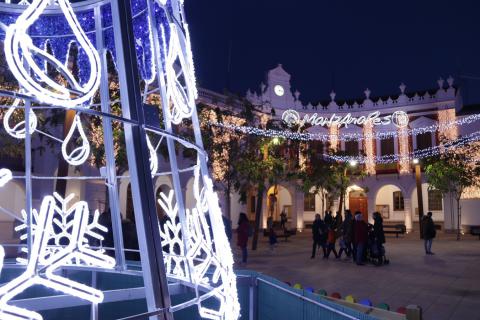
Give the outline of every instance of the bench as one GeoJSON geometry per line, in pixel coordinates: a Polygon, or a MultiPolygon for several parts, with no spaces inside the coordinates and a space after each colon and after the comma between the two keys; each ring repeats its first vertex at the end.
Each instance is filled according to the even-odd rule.
{"type": "Polygon", "coordinates": [[[396,224],[398,225],[384,225],[383,227],[385,235],[386,234],[395,234],[398,239],[399,234],[405,234],[406,232],[406,226],[401,224],[396,224]]]}
{"type": "Polygon", "coordinates": [[[471,226],[470,229],[470,234],[475,236],[479,236],[479,241],[480,239],[480,226],[471,226]]]}

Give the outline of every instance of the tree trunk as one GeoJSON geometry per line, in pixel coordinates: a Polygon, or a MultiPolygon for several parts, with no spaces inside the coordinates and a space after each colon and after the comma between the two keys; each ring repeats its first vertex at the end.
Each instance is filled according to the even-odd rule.
{"type": "Polygon", "coordinates": [[[457,203],[457,241],[460,240],[460,213],[460,198],[457,197],[456,199],[457,203]]]}
{"type": "Polygon", "coordinates": [[[255,218],[255,225],[253,237],[252,242],[252,250],[256,250],[257,248],[259,234],[262,212],[262,205],[263,201],[264,189],[263,187],[259,187],[257,192],[255,218]]]}
{"type": "Polygon", "coordinates": [[[225,201],[226,199],[226,207],[227,207],[225,212],[228,219],[231,220],[231,184],[228,180],[227,182],[226,195],[225,201]]]}
{"type": "Polygon", "coordinates": [[[343,189],[342,189],[340,194],[339,205],[338,209],[338,213],[341,214],[342,210],[343,203],[344,199],[344,193],[345,193],[343,189]]]}
{"type": "Polygon", "coordinates": [[[452,194],[451,192],[449,193],[450,199],[450,210],[451,220],[452,231],[455,230],[455,225],[454,210],[454,206],[453,208],[454,203],[452,194]]]}
{"type": "Polygon", "coordinates": [[[323,188],[321,190],[322,207],[321,215],[322,217],[324,216],[325,208],[325,196],[323,188]]]}

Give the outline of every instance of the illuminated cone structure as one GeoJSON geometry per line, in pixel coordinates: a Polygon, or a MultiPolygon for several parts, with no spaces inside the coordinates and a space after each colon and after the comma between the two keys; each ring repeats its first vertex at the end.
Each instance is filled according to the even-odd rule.
{"type": "MultiPolygon", "coordinates": [[[[27,148],[25,176],[28,200],[22,215],[22,223],[16,229],[29,244],[21,250],[26,254],[16,261],[26,269],[23,274],[0,287],[0,319],[43,319],[35,310],[16,307],[11,303],[15,296],[32,285],[39,285],[94,303],[102,303],[104,296],[102,291],[57,274],[63,268],[105,269],[111,272],[128,269],[124,256],[120,215],[114,140],[112,124],[115,120],[125,128],[125,140],[148,308],[150,312],[166,307],[168,314],[196,305],[201,317],[207,319],[237,319],[240,312],[231,250],[225,232],[217,194],[213,190],[201,137],[195,102],[197,94],[190,40],[181,0],[132,0],[128,3],[118,0],[105,0],[71,3],[67,0],[31,0],[1,6],[0,21],[4,30],[5,55],[9,67],[20,87],[15,91],[1,93],[13,100],[2,120],[7,133],[29,145],[38,135],[58,142],[64,160],[71,166],[85,167],[91,154],[92,132],[83,128],[91,115],[102,118],[102,135],[105,142],[106,171],[103,175],[109,190],[109,202],[112,213],[112,228],[115,241],[115,258],[109,257],[104,249],[92,246],[92,239],[102,241],[106,227],[99,224],[99,213],[90,214],[87,201],[73,201],[74,195],[62,196],[56,193],[45,197],[38,211],[31,204],[31,159],[27,148]],[[62,136],[53,137],[40,130],[42,118],[36,114],[35,106],[68,110],[76,112],[66,133],[62,136]],[[118,73],[115,82],[120,90],[122,115],[112,116],[109,74],[106,57],[112,57],[118,73]],[[167,291],[167,278],[169,283],[177,283],[190,288],[195,297],[178,305],[171,305],[167,291]],[[78,75],[69,69],[67,58],[73,43],[78,47],[78,75]],[[170,190],[153,194],[156,178],[169,176],[172,184],[170,190]],[[151,125],[152,116],[143,114],[146,102],[157,111],[156,125],[151,125]],[[187,151],[196,160],[177,159],[179,148],[187,151]],[[160,224],[156,216],[156,204],[168,217],[160,224]],[[193,181],[193,187],[184,192],[185,181],[193,181]],[[183,138],[182,133],[194,138],[194,142],[183,138]],[[148,222],[155,223],[155,230],[148,227],[148,222]],[[50,76],[53,68],[57,77],[50,76]],[[159,289],[163,297],[159,303],[159,289]],[[66,244],[59,239],[68,239],[66,244]]],[[[3,184],[12,179],[12,172],[2,170],[3,184]]],[[[4,267],[4,249],[0,246],[0,267],[4,267]]]]}

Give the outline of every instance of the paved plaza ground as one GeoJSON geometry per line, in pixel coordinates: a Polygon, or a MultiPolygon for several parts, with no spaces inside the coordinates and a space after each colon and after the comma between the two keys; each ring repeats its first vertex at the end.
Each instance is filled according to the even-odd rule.
{"type": "Polygon", "coordinates": [[[267,239],[262,237],[257,252],[249,251],[249,263],[245,266],[238,266],[238,268],[254,270],[291,283],[300,283],[304,286],[310,286],[316,289],[323,288],[329,293],[338,292],[344,297],[349,294],[359,299],[368,298],[375,304],[386,301],[395,311],[398,307],[413,304],[421,305],[425,320],[469,319],[467,320],[480,319],[480,241],[478,237],[466,236],[459,242],[453,236],[441,234],[434,242],[432,250],[436,255],[428,256],[424,254],[423,244],[415,233],[397,238],[387,236],[386,251],[391,265],[376,267],[372,265],[358,266],[349,261],[335,259],[331,257],[328,261],[317,255],[314,260],[310,260],[311,248],[311,231],[307,230],[290,238],[289,242],[280,241],[274,253],[269,253],[267,239]]]}

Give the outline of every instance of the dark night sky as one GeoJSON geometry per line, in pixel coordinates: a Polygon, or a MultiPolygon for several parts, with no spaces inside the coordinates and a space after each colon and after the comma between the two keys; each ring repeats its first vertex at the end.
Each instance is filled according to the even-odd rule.
{"type": "MultiPolygon", "coordinates": [[[[437,79],[441,76],[446,79],[451,73],[458,80],[458,74],[480,77],[480,1],[476,0],[298,0],[186,0],[186,11],[192,38],[197,77],[200,86],[220,92],[230,83],[231,91],[244,94],[248,88],[256,88],[264,79],[266,71],[281,63],[292,76],[292,85],[302,93],[301,99],[304,103],[327,99],[330,91],[334,87],[338,98],[350,98],[363,97],[363,91],[368,87],[372,92],[372,96],[399,93],[398,84],[405,82],[408,91],[435,88],[437,79]],[[227,77],[228,54],[230,42],[232,46],[231,75],[227,77]]],[[[461,84],[465,89],[466,103],[480,103],[480,80],[464,80],[461,84]]]]}

